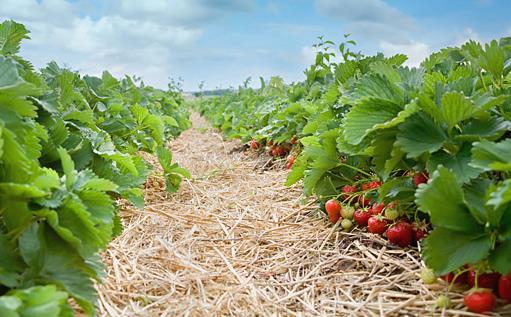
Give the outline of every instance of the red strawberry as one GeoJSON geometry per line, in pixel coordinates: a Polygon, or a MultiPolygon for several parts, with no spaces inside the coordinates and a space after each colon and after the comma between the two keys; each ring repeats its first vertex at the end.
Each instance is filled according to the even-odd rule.
{"type": "Polygon", "coordinates": [[[269,146],[273,146],[274,144],[273,140],[269,140],[268,143],[269,146]]]}
{"type": "Polygon", "coordinates": [[[254,139],[250,141],[250,146],[252,150],[257,150],[260,146],[259,142],[258,142],[254,139]]]}
{"type": "Polygon", "coordinates": [[[502,275],[499,280],[498,291],[499,297],[505,300],[510,301],[511,301],[511,273],[510,273],[506,275],[502,275]]]}
{"type": "Polygon", "coordinates": [[[487,290],[480,290],[478,289],[464,296],[464,303],[467,308],[471,311],[475,313],[482,313],[489,312],[493,311],[496,305],[496,297],[491,291],[487,290]]]}
{"type": "MultiPolygon", "coordinates": [[[[461,274],[456,278],[455,283],[456,284],[464,285],[468,283],[468,272],[465,272],[461,274]]],[[[453,281],[455,274],[452,272],[449,273],[440,277],[448,283],[450,283],[453,281]]]]}
{"type": "Polygon", "coordinates": [[[369,218],[368,223],[368,232],[370,232],[376,234],[383,234],[387,229],[388,223],[386,219],[381,216],[378,216],[374,215],[369,218]]]}
{"type": "Polygon", "coordinates": [[[425,171],[421,172],[420,172],[413,175],[413,180],[415,185],[418,186],[423,183],[426,183],[428,180],[429,176],[427,172],[425,171]]]}
{"type": "Polygon", "coordinates": [[[359,209],[355,211],[354,216],[354,221],[360,226],[365,227],[369,224],[368,223],[369,218],[370,220],[371,214],[363,209],[359,209]]]}
{"type": "Polygon", "coordinates": [[[426,230],[418,228],[414,228],[414,241],[418,242],[420,241],[426,236],[427,232],[426,230]]]}
{"type": "Polygon", "coordinates": [[[381,202],[379,203],[374,203],[369,210],[370,213],[374,215],[376,215],[381,214],[381,213],[385,207],[385,204],[381,202]]]}
{"type": "Polygon", "coordinates": [[[395,244],[401,247],[407,247],[412,243],[413,239],[413,229],[410,223],[404,222],[398,222],[397,224],[389,228],[386,232],[387,237],[390,243],[395,244]]]}
{"type": "Polygon", "coordinates": [[[361,186],[362,191],[365,191],[369,189],[370,188],[369,186],[369,182],[367,183],[362,183],[361,186]]]}
{"type": "Polygon", "coordinates": [[[417,242],[421,241],[427,234],[428,232],[428,227],[426,223],[424,222],[415,222],[417,223],[413,223],[414,237],[414,241],[417,242]]]}
{"type": "Polygon", "coordinates": [[[325,204],[325,208],[329,217],[329,218],[332,223],[336,223],[339,219],[341,215],[341,206],[338,201],[334,199],[329,199],[325,204]]]}
{"type": "MultiPolygon", "coordinates": [[[[500,277],[500,273],[479,273],[478,275],[477,282],[477,286],[480,288],[485,288],[494,290],[498,290],[498,286],[500,277]]],[[[471,288],[475,286],[476,272],[472,270],[468,272],[468,284],[471,288]]]]}
{"type": "Polygon", "coordinates": [[[373,182],[369,182],[368,185],[369,189],[374,189],[379,188],[382,184],[382,182],[380,181],[371,181],[373,182]]]}
{"type": "Polygon", "coordinates": [[[343,201],[346,200],[348,200],[351,196],[353,194],[357,192],[358,190],[356,186],[346,185],[344,186],[343,186],[341,190],[343,193],[342,197],[343,201]]]}
{"type": "Polygon", "coordinates": [[[290,154],[287,158],[288,163],[293,164],[294,164],[295,160],[295,157],[291,155],[290,154]]]}
{"type": "Polygon", "coordinates": [[[291,169],[293,164],[289,162],[286,164],[286,169],[289,169],[287,170],[291,169]]]}

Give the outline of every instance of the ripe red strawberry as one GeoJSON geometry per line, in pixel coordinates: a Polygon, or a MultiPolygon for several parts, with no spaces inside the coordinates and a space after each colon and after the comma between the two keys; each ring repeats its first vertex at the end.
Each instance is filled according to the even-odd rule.
{"type": "Polygon", "coordinates": [[[428,231],[428,225],[423,221],[421,222],[416,222],[412,224],[414,232],[414,242],[418,242],[420,241],[427,235],[428,231]]]}
{"type": "Polygon", "coordinates": [[[272,154],[274,156],[281,157],[285,155],[286,153],[286,151],[284,147],[279,145],[277,145],[273,147],[272,154]]]}
{"type": "Polygon", "coordinates": [[[471,311],[475,313],[482,313],[489,312],[493,311],[496,305],[496,297],[491,291],[487,290],[478,289],[464,296],[464,303],[467,308],[471,311]]]}
{"type": "Polygon", "coordinates": [[[380,181],[372,181],[368,183],[369,190],[370,189],[374,189],[379,188],[382,184],[382,182],[380,181]]]}
{"type": "Polygon", "coordinates": [[[426,183],[428,180],[429,176],[427,172],[425,171],[421,172],[420,172],[413,175],[413,180],[415,185],[418,186],[423,183],[426,183]]]}
{"type": "MultiPolygon", "coordinates": [[[[468,272],[464,272],[458,276],[454,282],[456,284],[464,285],[468,284],[468,272]]],[[[449,273],[440,277],[448,283],[450,283],[453,281],[455,274],[452,272],[449,273]]]]}
{"type": "Polygon", "coordinates": [[[419,228],[414,228],[414,241],[418,242],[420,241],[426,236],[427,232],[426,230],[419,228]]]}
{"type": "Polygon", "coordinates": [[[250,146],[252,150],[257,150],[260,146],[259,142],[254,139],[250,141],[250,146]]]}
{"type": "Polygon", "coordinates": [[[288,169],[288,170],[292,168],[293,164],[289,162],[286,164],[286,169],[288,169]]]}
{"type": "Polygon", "coordinates": [[[388,229],[386,232],[387,237],[390,243],[395,244],[401,247],[407,247],[412,243],[413,239],[413,229],[410,223],[404,222],[399,222],[388,229]]]}
{"type": "MultiPolygon", "coordinates": [[[[477,282],[477,286],[480,288],[484,288],[491,289],[495,291],[497,291],[500,277],[500,273],[479,273],[478,275],[477,282]]],[[[476,272],[472,270],[468,272],[468,284],[471,288],[475,286],[476,272]]]]}
{"type": "Polygon", "coordinates": [[[374,215],[369,218],[368,223],[368,232],[370,232],[376,234],[382,234],[387,230],[388,224],[387,220],[381,216],[378,216],[374,215]]]}
{"type": "Polygon", "coordinates": [[[341,190],[343,193],[342,197],[343,201],[346,200],[348,200],[351,196],[353,194],[357,192],[358,190],[356,186],[346,185],[342,187],[341,190]]]}
{"type": "Polygon", "coordinates": [[[499,280],[498,291],[499,297],[505,300],[510,301],[511,301],[511,273],[510,273],[506,275],[502,275],[499,280]]]}
{"type": "Polygon", "coordinates": [[[362,191],[365,191],[369,189],[370,188],[369,186],[369,182],[365,183],[362,183],[361,186],[362,191]]]}
{"type": "Polygon", "coordinates": [[[291,155],[290,154],[287,158],[288,163],[293,164],[294,164],[295,160],[295,157],[291,155]]]}
{"type": "Polygon", "coordinates": [[[325,204],[325,208],[329,217],[329,218],[332,223],[336,223],[339,219],[341,215],[341,206],[338,201],[334,199],[329,199],[325,204]]]}
{"type": "Polygon", "coordinates": [[[381,214],[381,213],[385,207],[385,204],[381,202],[379,203],[375,203],[369,208],[369,212],[373,215],[376,215],[381,214]]]}
{"type": "Polygon", "coordinates": [[[353,217],[354,217],[354,221],[360,226],[365,227],[368,225],[368,220],[370,219],[371,215],[371,214],[363,209],[359,209],[357,210],[356,210],[353,217]]]}

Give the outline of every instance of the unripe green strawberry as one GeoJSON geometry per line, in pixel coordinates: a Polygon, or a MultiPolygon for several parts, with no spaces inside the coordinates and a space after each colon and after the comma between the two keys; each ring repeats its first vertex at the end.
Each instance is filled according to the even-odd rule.
{"type": "Polygon", "coordinates": [[[421,278],[424,284],[432,284],[436,282],[437,281],[437,277],[436,276],[432,270],[428,268],[423,268],[421,272],[421,278]]]}
{"type": "Polygon", "coordinates": [[[385,217],[390,220],[392,221],[396,220],[399,216],[399,212],[394,208],[386,208],[384,212],[385,217]]]}
{"type": "Polygon", "coordinates": [[[347,219],[343,219],[341,222],[341,225],[343,229],[348,230],[352,228],[353,226],[353,224],[351,220],[347,219]]]}
{"type": "Polygon", "coordinates": [[[341,210],[341,214],[342,218],[347,219],[353,219],[353,217],[355,210],[353,207],[349,206],[343,206],[341,210]]]}
{"type": "Polygon", "coordinates": [[[450,306],[451,302],[450,298],[444,295],[441,295],[437,298],[436,303],[437,307],[442,308],[447,308],[450,306]]]}

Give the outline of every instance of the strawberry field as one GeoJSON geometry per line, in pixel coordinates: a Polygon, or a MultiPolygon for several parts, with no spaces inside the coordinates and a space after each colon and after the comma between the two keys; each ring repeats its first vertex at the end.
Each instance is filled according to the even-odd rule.
{"type": "Polygon", "coordinates": [[[186,102],[179,88],[170,84],[166,90],[154,88],[135,77],[116,78],[105,70],[100,77],[85,75],[52,62],[39,71],[19,54],[21,45],[30,39],[28,29],[12,20],[0,23],[0,316],[49,317],[84,315],[120,316],[235,315],[314,315],[377,315],[413,315],[434,314],[510,316],[511,308],[511,38],[503,38],[483,44],[473,41],[433,53],[417,67],[404,66],[406,54],[362,56],[349,36],[341,44],[323,40],[316,44],[315,63],[305,70],[305,80],[288,85],[279,76],[260,80],[259,88],[253,88],[248,80],[240,88],[212,98],[200,95],[192,102],[186,102]],[[405,298],[404,303],[371,303],[378,285],[405,271],[396,261],[420,268],[420,293],[408,298],[411,286],[386,290],[385,298],[405,298]],[[355,294],[338,275],[367,265],[361,284],[372,288],[355,294]],[[425,292],[430,292],[415,308],[406,308],[425,292]],[[365,251],[367,258],[355,258],[365,251]],[[378,267],[378,279],[371,280],[378,267]],[[350,300],[342,302],[340,292],[350,300]]]}
{"type": "MultiPolygon", "coordinates": [[[[408,57],[400,54],[388,57],[382,55],[366,56],[353,52],[354,42],[349,40],[337,46],[328,40],[318,43],[315,63],[306,70],[306,81],[287,86],[276,76],[256,90],[245,85],[225,96],[206,100],[200,107],[201,112],[228,137],[242,139],[252,151],[261,152],[266,151],[276,159],[287,157],[287,186],[302,181],[305,195],[316,196],[332,224],[347,232],[355,226],[366,227],[368,232],[386,237],[391,244],[404,248],[419,247],[425,265],[423,277],[425,283],[434,283],[438,275],[452,284],[466,285],[471,289],[464,298],[468,310],[479,313],[492,311],[496,306],[496,297],[510,301],[509,283],[511,268],[511,97],[511,38],[503,38],[484,45],[471,41],[460,47],[443,49],[424,60],[419,69],[402,66],[408,57]]],[[[437,305],[446,306],[446,298],[442,298],[437,305]]]]}

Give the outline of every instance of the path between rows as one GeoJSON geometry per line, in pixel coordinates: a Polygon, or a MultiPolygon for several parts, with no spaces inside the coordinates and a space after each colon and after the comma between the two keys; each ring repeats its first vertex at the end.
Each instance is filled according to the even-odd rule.
{"type": "MultiPolygon", "coordinates": [[[[306,202],[299,186],[289,188],[282,186],[287,173],[280,165],[273,169],[263,168],[266,159],[239,152],[239,142],[225,141],[198,114],[192,114],[193,126],[171,144],[175,160],[192,172],[194,179],[183,182],[178,193],[168,194],[158,188],[159,177],[153,177],[146,193],[147,206],[144,211],[127,206],[122,206],[122,217],[126,228],[123,234],[112,242],[104,257],[107,264],[108,279],[99,288],[99,309],[102,316],[370,316],[431,316],[436,291],[446,289],[442,284],[427,288],[419,281],[420,265],[416,251],[393,249],[383,239],[360,232],[344,233],[334,229],[321,217],[313,216],[315,204],[306,202]]],[[[446,311],[447,316],[472,314],[456,311],[446,311]]],[[[461,297],[454,296],[454,300],[460,308],[461,297]]]]}

